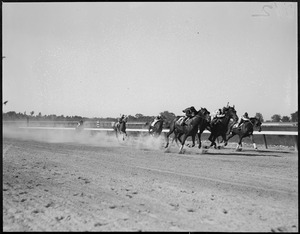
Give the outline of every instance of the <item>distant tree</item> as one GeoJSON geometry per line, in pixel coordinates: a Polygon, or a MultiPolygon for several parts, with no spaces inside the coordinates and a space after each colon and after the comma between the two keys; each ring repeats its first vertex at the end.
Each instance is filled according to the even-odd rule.
{"type": "Polygon", "coordinates": [[[18,118],[17,113],[14,111],[10,111],[6,113],[6,119],[10,120],[14,120],[18,118]]]}
{"type": "Polygon", "coordinates": [[[165,120],[169,120],[169,121],[173,120],[176,116],[174,113],[167,111],[163,111],[165,112],[161,112],[160,114],[165,120]]]}
{"type": "Polygon", "coordinates": [[[160,114],[163,118],[165,121],[165,127],[169,127],[169,126],[171,122],[176,116],[174,113],[167,111],[163,111],[165,112],[161,112],[160,114]]]}
{"type": "Polygon", "coordinates": [[[259,118],[261,122],[264,122],[263,115],[261,113],[257,113],[256,112],[255,117],[259,118]]]}
{"type": "Polygon", "coordinates": [[[275,114],[271,117],[273,123],[274,122],[280,122],[281,120],[281,115],[277,114],[275,114]]]}
{"type": "Polygon", "coordinates": [[[298,122],[298,111],[296,111],[296,112],[291,114],[291,121],[294,122],[298,122]]]}
{"type": "Polygon", "coordinates": [[[31,111],[30,114],[32,117],[34,113],[34,111],[31,111]]]}
{"type": "Polygon", "coordinates": [[[281,122],[289,122],[290,121],[290,117],[286,116],[283,116],[281,120],[283,121],[281,122]]]}
{"type": "Polygon", "coordinates": [[[136,119],[142,118],[144,115],[139,113],[138,112],[135,116],[136,119]]]}

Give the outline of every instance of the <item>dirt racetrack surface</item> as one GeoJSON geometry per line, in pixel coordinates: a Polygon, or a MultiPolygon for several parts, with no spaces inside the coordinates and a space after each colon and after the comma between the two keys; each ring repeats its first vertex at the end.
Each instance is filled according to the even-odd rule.
{"type": "Polygon", "coordinates": [[[265,149],[260,145],[258,152],[251,147],[244,147],[242,152],[237,152],[230,145],[222,149],[209,149],[206,153],[197,148],[185,148],[185,154],[178,154],[178,148],[174,143],[168,152],[163,149],[164,140],[146,137],[130,138],[123,142],[118,142],[115,137],[102,134],[94,136],[74,136],[74,133],[60,133],[14,132],[4,131],[3,138],[3,231],[190,231],[245,232],[298,232],[298,153],[291,150],[265,149]]]}

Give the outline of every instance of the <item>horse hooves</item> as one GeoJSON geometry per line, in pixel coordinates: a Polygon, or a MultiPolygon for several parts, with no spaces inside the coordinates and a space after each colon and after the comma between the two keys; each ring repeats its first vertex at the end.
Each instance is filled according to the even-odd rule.
{"type": "Polygon", "coordinates": [[[221,149],[221,146],[216,147],[219,149],[221,149]]]}
{"type": "Polygon", "coordinates": [[[241,150],[243,149],[240,148],[236,149],[236,151],[243,151],[241,150]]]}

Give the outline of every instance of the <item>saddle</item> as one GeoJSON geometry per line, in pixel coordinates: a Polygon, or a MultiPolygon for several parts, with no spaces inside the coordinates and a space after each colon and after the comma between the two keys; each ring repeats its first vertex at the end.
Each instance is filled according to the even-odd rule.
{"type": "Polygon", "coordinates": [[[241,130],[243,125],[246,123],[245,122],[241,123],[239,127],[238,128],[238,123],[234,124],[233,127],[234,128],[239,129],[237,130],[241,130]]]}

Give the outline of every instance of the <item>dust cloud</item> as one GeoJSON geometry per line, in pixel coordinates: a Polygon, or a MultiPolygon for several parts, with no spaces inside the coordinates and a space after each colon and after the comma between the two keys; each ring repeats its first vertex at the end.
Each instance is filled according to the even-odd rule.
{"type": "Polygon", "coordinates": [[[25,140],[29,140],[41,142],[54,143],[76,143],[85,145],[98,146],[109,146],[111,147],[128,146],[132,147],[136,149],[151,150],[157,150],[163,148],[165,144],[165,139],[163,135],[158,137],[154,137],[147,134],[128,134],[123,141],[121,135],[117,138],[113,131],[109,132],[101,131],[93,131],[87,129],[79,132],[74,129],[76,128],[71,128],[63,130],[61,129],[44,129],[24,128],[17,126],[3,126],[3,138],[11,138],[25,140]]]}

